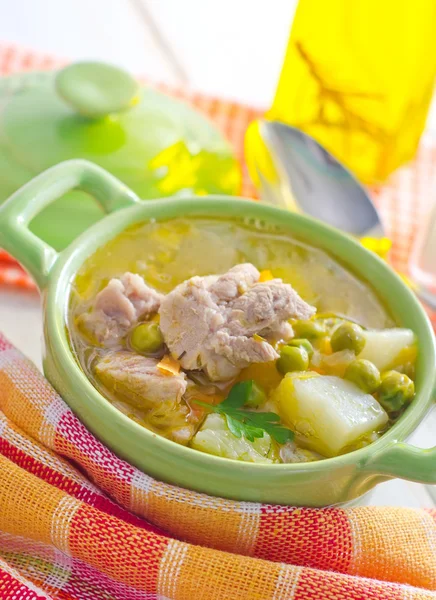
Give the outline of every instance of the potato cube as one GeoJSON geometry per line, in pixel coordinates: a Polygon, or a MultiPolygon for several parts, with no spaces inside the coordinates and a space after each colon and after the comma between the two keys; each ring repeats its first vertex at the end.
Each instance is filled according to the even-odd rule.
{"type": "Polygon", "coordinates": [[[204,452],[218,456],[231,459],[259,463],[271,463],[274,461],[269,456],[271,450],[272,442],[270,436],[265,432],[263,438],[256,438],[252,443],[244,437],[238,438],[228,429],[225,417],[217,414],[209,414],[206,418],[201,428],[191,441],[191,447],[204,452]]]}
{"type": "Polygon", "coordinates": [[[371,330],[365,331],[365,345],[358,357],[370,361],[381,371],[394,367],[402,352],[407,348],[415,344],[415,335],[410,329],[396,328],[384,330],[371,330]]]}
{"type": "Polygon", "coordinates": [[[321,376],[311,377],[304,376],[300,377],[285,377],[274,394],[283,421],[301,437],[302,442],[309,448],[327,457],[337,456],[348,446],[358,441],[362,436],[380,429],[388,422],[388,416],[378,402],[370,395],[365,393],[352,383],[335,376],[321,376]]]}

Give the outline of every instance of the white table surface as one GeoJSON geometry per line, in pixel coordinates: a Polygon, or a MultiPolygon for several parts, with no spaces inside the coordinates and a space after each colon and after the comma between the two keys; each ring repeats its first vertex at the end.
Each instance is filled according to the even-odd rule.
{"type": "MultiPolygon", "coordinates": [[[[13,42],[67,59],[99,59],[113,62],[157,81],[188,85],[193,89],[262,107],[268,106],[272,98],[297,0],[219,0],[91,0],[13,0],[0,0],[0,41],[13,42]]],[[[0,330],[21,350],[39,366],[42,329],[39,298],[36,294],[0,289],[0,330]]],[[[371,498],[372,505],[432,506],[431,496],[423,485],[393,479],[377,487],[371,498]]],[[[427,421],[417,431],[412,440],[417,446],[429,447],[434,439],[430,425],[427,421]]]]}

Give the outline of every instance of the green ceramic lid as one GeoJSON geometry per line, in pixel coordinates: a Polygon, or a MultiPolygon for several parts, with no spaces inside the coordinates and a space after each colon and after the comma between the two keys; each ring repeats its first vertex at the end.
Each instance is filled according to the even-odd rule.
{"type": "MultiPolygon", "coordinates": [[[[59,72],[27,73],[0,79],[0,203],[38,173],[66,159],[85,158],[102,166],[124,182],[142,198],[147,199],[178,194],[237,194],[240,186],[240,170],[228,144],[210,122],[185,104],[147,87],[139,87],[133,78],[118,68],[100,63],[76,63],[59,72]]],[[[76,190],[67,194],[37,217],[32,224],[33,231],[57,249],[62,249],[80,233],[102,216],[101,209],[92,198],[76,190]]]]}

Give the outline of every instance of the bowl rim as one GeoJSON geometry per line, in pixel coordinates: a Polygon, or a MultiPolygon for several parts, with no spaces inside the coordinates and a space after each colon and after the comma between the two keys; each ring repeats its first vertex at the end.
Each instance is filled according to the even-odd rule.
{"type": "MultiPolygon", "coordinates": [[[[56,354],[56,360],[73,371],[76,388],[73,393],[78,394],[82,388],[109,418],[124,424],[147,443],[153,443],[163,452],[176,453],[187,460],[204,466],[231,469],[235,472],[246,471],[271,473],[271,469],[290,472],[312,472],[335,467],[341,468],[356,464],[363,466],[372,454],[397,441],[404,441],[416,428],[430,407],[435,386],[436,345],[430,321],[418,299],[391,267],[372,252],[363,247],[358,241],[313,218],[244,198],[228,196],[175,197],[148,200],[106,216],[82,234],[66,249],[59,254],[50,274],[47,287],[44,291],[45,299],[45,333],[56,354]],[[86,259],[99,247],[105,244],[131,225],[148,221],[161,221],[192,216],[210,218],[241,218],[241,213],[247,218],[261,219],[278,225],[283,233],[287,232],[295,237],[316,248],[322,249],[369,284],[390,311],[392,306],[386,296],[380,292],[379,287],[370,283],[370,275],[376,275],[392,286],[392,298],[405,303],[419,325],[420,330],[419,345],[425,348],[425,357],[418,353],[417,385],[418,391],[412,403],[403,416],[385,433],[376,441],[363,448],[335,457],[307,463],[264,464],[238,461],[209,454],[184,446],[158,435],[130,419],[110,403],[92,384],[80,367],[70,346],[67,330],[67,316],[72,284],[77,271],[86,259]],[[369,268],[368,277],[363,276],[360,269],[351,265],[346,258],[356,257],[369,268]],[[336,246],[336,251],[325,247],[326,239],[336,246]],[[320,245],[315,241],[321,236],[325,241],[320,245]],[[303,234],[293,232],[294,228],[303,234]]],[[[74,406],[69,405],[74,413],[74,406]]]]}

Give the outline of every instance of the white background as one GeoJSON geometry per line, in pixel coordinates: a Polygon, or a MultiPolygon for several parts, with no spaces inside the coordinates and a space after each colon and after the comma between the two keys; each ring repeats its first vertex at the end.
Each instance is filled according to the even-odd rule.
{"type": "Polygon", "coordinates": [[[94,58],[108,60],[151,78],[176,84],[183,83],[202,91],[266,107],[272,98],[297,0],[48,0],[0,0],[0,40],[16,42],[70,59],[94,58]],[[170,57],[163,49],[164,44],[170,47],[170,57]]]}
{"type": "MultiPolygon", "coordinates": [[[[135,74],[176,85],[186,85],[199,91],[265,108],[272,100],[297,0],[0,0],[0,42],[13,42],[66,59],[101,59],[123,66],[135,74]]],[[[41,318],[37,296],[3,290],[0,294],[0,331],[40,366],[41,318]]],[[[414,506],[431,505],[431,500],[424,486],[395,480],[378,487],[372,498],[372,503],[414,506]]],[[[433,440],[426,430],[420,429],[414,439],[418,445],[433,440]]]]}

